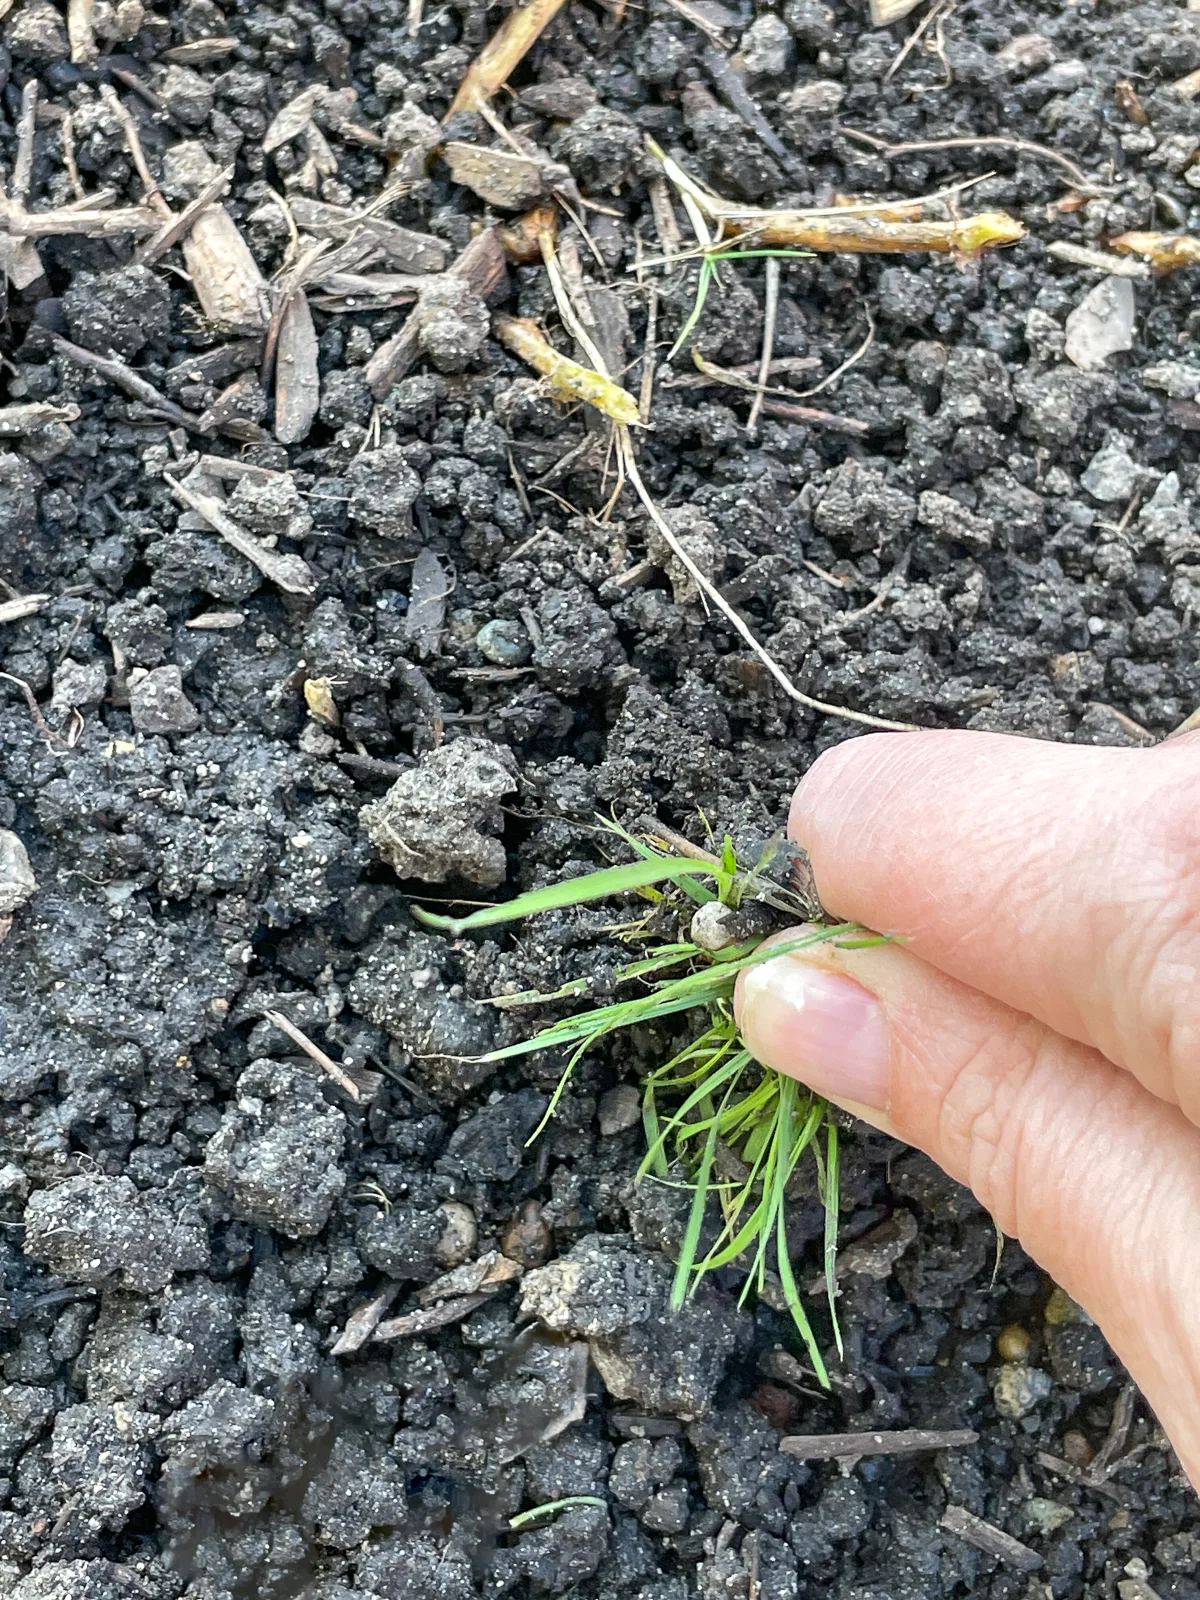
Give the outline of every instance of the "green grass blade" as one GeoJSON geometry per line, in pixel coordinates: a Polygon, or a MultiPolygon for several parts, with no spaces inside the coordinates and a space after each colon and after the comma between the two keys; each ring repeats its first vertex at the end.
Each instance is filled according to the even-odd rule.
{"type": "Polygon", "coordinates": [[[824,1267],[827,1296],[839,1358],[844,1360],[844,1349],[836,1306],[837,1292],[836,1266],[839,1216],[839,1195],[840,1175],[839,1136],[836,1124],[831,1119],[826,1122],[826,1150],[822,1199],[825,1210],[824,1267]]]}
{"type": "Polygon", "coordinates": [[[716,271],[709,256],[705,255],[701,263],[696,301],[684,326],[667,356],[667,362],[671,361],[683,346],[699,321],[703,311],[716,271]]]}
{"type": "Polygon", "coordinates": [[[719,875],[719,869],[689,859],[654,857],[565,880],[527,893],[507,902],[487,906],[463,918],[456,918],[430,912],[415,905],[410,909],[424,925],[447,931],[456,937],[467,931],[517,920],[540,913],[626,893],[655,884],[679,879],[695,873],[719,875]]]}
{"type": "Polygon", "coordinates": [[[777,1263],[782,1288],[793,1319],[804,1342],[817,1377],[823,1388],[831,1388],[826,1367],[809,1320],[800,1298],[790,1260],[786,1230],[785,1212],[780,1208],[776,1221],[777,1263]]]}
{"type": "Polygon", "coordinates": [[[715,1115],[710,1120],[710,1126],[695,1178],[695,1189],[673,1282],[670,1302],[673,1309],[679,1310],[685,1302],[702,1231],[704,1215],[708,1205],[712,1170],[719,1127],[719,1116],[715,1115]]]}

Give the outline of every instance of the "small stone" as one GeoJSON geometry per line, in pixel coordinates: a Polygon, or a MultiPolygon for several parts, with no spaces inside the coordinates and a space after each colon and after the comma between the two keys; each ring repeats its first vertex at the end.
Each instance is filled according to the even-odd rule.
{"type": "Polygon", "coordinates": [[[641,1094],[634,1085],[622,1084],[605,1091],[598,1101],[598,1117],[599,1129],[602,1137],[610,1137],[637,1125],[641,1118],[641,1094]]]}
{"type": "Polygon", "coordinates": [[[46,0],[29,0],[8,23],[4,36],[14,59],[43,67],[65,59],[71,51],[61,12],[46,0]]]}
{"type": "Polygon", "coordinates": [[[1074,1465],[1083,1468],[1089,1466],[1095,1456],[1095,1452],[1089,1440],[1079,1430],[1071,1429],[1063,1436],[1062,1454],[1065,1459],[1074,1465]]]}
{"type": "Polygon", "coordinates": [[[206,122],[213,108],[214,92],[209,82],[197,72],[186,66],[171,64],[167,69],[158,87],[158,92],[167,114],[190,127],[198,127],[206,122]]]}
{"type": "Polygon", "coordinates": [[[1049,1374],[1040,1369],[1017,1363],[1006,1363],[1000,1370],[993,1383],[993,1398],[997,1410],[1002,1416],[1016,1420],[1028,1414],[1053,1392],[1054,1384],[1049,1374]]]}
{"type": "Polygon", "coordinates": [[[442,1265],[450,1270],[473,1258],[478,1236],[478,1227],[475,1214],[470,1207],[460,1202],[451,1201],[441,1204],[440,1210],[446,1224],[437,1246],[437,1256],[442,1265]]]}
{"type": "Polygon", "coordinates": [[[1096,285],[1066,318],[1064,351],[1068,359],[1081,370],[1094,371],[1103,368],[1109,356],[1132,348],[1135,308],[1133,283],[1127,278],[1110,276],[1096,285]]]}
{"type": "Polygon", "coordinates": [[[1130,453],[1131,440],[1113,431],[1108,435],[1103,446],[1094,456],[1081,476],[1082,487],[1094,498],[1106,503],[1127,502],[1146,477],[1148,472],[1135,462],[1130,453]]]}
{"type": "Polygon", "coordinates": [[[0,918],[9,917],[32,897],[38,887],[25,846],[17,834],[7,829],[0,829],[0,918]]]}
{"type": "Polygon", "coordinates": [[[538,1201],[531,1200],[525,1203],[517,1217],[510,1222],[501,1236],[501,1246],[504,1254],[526,1268],[538,1267],[544,1264],[550,1255],[552,1236],[538,1201]]]}
{"type": "Polygon", "coordinates": [[[446,273],[431,278],[421,291],[417,306],[412,314],[417,320],[421,350],[440,373],[461,374],[485,345],[490,325],[490,317],[485,303],[461,277],[446,273]]]}
{"type": "Polygon", "coordinates": [[[503,667],[515,667],[527,665],[532,655],[532,645],[525,627],[515,619],[498,618],[485,623],[475,638],[475,645],[488,661],[503,667]]]}
{"type": "Polygon", "coordinates": [[[1079,1306],[1059,1287],[1055,1286],[1048,1299],[1043,1313],[1045,1321],[1052,1326],[1058,1326],[1074,1323],[1083,1319],[1084,1315],[1079,1306]]]}
{"type": "Polygon", "coordinates": [[[918,508],[918,522],[932,532],[936,539],[962,544],[973,553],[981,553],[990,548],[993,540],[993,529],[991,524],[950,496],[931,491],[921,493],[918,508]]]}
{"type": "Polygon", "coordinates": [[[996,1342],[996,1349],[1003,1361],[1011,1363],[1023,1363],[1029,1355],[1032,1342],[1029,1333],[1018,1324],[1011,1324],[1003,1329],[996,1342]]]}
{"type": "Polygon", "coordinates": [[[134,726],[140,732],[147,735],[192,732],[200,725],[200,715],[183,690],[181,670],[175,665],[166,665],[152,670],[139,677],[131,676],[129,685],[130,711],[134,726]]]}
{"type": "MultiPolygon", "coordinates": [[[[1200,366],[1188,361],[1169,361],[1144,368],[1142,376],[1146,385],[1166,392],[1171,398],[1183,400],[1194,400],[1200,397],[1200,366]]],[[[1200,177],[1200,165],[1195,170],[1200,177]]]]}

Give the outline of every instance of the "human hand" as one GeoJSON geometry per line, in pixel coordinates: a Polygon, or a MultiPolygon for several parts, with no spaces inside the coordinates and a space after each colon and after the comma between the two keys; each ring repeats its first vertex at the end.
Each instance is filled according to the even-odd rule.
{"type": "Polygon", "coordinates": [[[933,732],[854,738],[822,756],[795,793],[788,833],[809,851],[819,893],[830,912],[904,941],[857,951],[822,945],[751,968],[740,979],[737,1016],[754,1055],[923,1151],[972,1191],[996,1219],[1096,1321],[1157,1413],[1193,1482],[1200,1485],[1200,735],[1143,751],[1064,746],[984,733],[933,732]]]}

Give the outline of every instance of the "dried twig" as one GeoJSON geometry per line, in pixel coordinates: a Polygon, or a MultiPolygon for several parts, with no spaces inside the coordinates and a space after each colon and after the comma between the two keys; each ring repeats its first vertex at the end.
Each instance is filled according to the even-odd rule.
{"type": "Polygon", "coordinates": [[[71,187],[77,201],[83,201],[85,196],[77,165],[74,132],[74,122],[72,114],[68,112],[63,118],[59,126],[59,131],[63,160],[71,187]]]}
{"type": "Polygon", "coordinates": [[[230,167],[216,173],[179,215],[171,215],[154,236],[140,247],[135,259],[139,264],[150,265],[188,235],[199,217],[227,188],[234,169],[230,167]]]}
{"type": "Polygon", "coordinates": [[[116,356],[105,357],[77,345],[56,334],[50,336],[57,351],[75,363],[95,372],[177,425],[199,434],[207,433],[198,416],[185,410],[164,396],[151,384],[116,356]]]}
{"type": "Polygon", "coordinates": [[[172,213],[148,167],[133,117],[110,84],[102,84],[99,92],[106,106],[120,122],[127,147],[144,188],[144,202],[153,207],[165,218],[170,218],[172,213]]]}
{"type": "Polygon", "coordinates": [[[98,53],[93,27],[94,0],[68,0],[67,21],[68,37],[71,47],[70,60],[75,65],[88,66],[94,62],[98,53]]]}
{"type": "Polygon", "coordinates": [[[566,0],[531,0],[526,4],[510,12],[468,70],[447,114],[447,120],[458,112],[477,109],[479,104],[490,99],[505,82],[562,7],[566,0]]]}
{"type": "Polygon", "coordinates": [[[870,426],[867,422],[823,410],[768,397],[764,401],[762,408],[765,414],[779,420],[817,427],[854,437],[866,437],[870,431],[870,426]]]}
{"type": "Polygon", "coordinates": [[[1101,271],[1109,275],[1145,281],[1150,275],[1150,268],[1145,262],[1113,254],[1107,251],[1078,244],[1072,241],[1061,240],[1051,242],[1046,248],[1046,253],[1054,258],[1071,264],[1101,271]]]}
{"type": "Polygon", "coordinates": [[[784,1453],[802,1460],[830,1460],[885,1455],[899,1455],[969,1446],[978,1441],[979,1434],[972,1430],[907,1429],[909,1430],[790,1436],[780,1439],[779,1449],[784,1453]]]}
{"type": "Polygon", "coordinates": [[[144,234],[154,232],[160,223],[156,214],[148,208],[133,207],[113,210],[64,208],[43,212],[29,212],[0,197],[0,233],[31,239],[61,235],[89,236],[99,238],[113,237],[125,233],[144,234]]]}
{"type": "Polygon", "coordinates": [[[776,256],[769,256],[765,263],[765,291],[764,318],[761,355],[756,381],[754,398],[746,426],[747,433],[751,438],[755,437],[766,393],[766,387],[773,355],[781,275],[780,259],[776,256]]]}
{"type": "Polygon", "coordinates": [[[424,10],[424,0],[408,0],[407,23],[407,32],[410,37],[416,37],[422,25],[424,10]]]}
{"type": "Polygon", "coordinates": [[[1020,1571],[1029,1572],[1039,1569],[1043,1565],[1042,1556],[1007,1533],[958,1506],[948,1506],[940,1520],[939,1526],[987,1554],[1020,1571]]]}
{"type": "Polygon", "coordinates": [[[736,72],[723,50],[711,43],[702,50],[702,61],[714,84],[731,107],[767,149],[793,177],[800,177],[798,164],[769,123],[749,92],[742,77],[736,72]]]}
{"type": "Polygon", "coordinates": [[[1085,175],[1079,167],[1058,152],[1031,141],[1003,136],[963,137],[893,143],[864,131],[842,126],[840,132],[888,156],[956,148],[982,148],[1009,149],[1028,154],[1050,161],[1065,171],[1075,187],[1086,193],[1111,192],[1109,188],[1100,185],[1085,175]]]}
{"type": "Polygon", "coordinates": [[[659,300],[657,286],[650,284],[647,294],[647,315],[643,348],[642,367],[639,397],[639,416],[642,426],[648,426],[653,398],[656,359],[655,348],[659,300]]]}
{"type": "Polygon", "coordinates": [[[307,595],[316,589],[316,580],[311,570],[300,556],[278,552],[261,543],[227,515],[219,501],[210,496],[198,493],[164,473],[164,480],[182,503],[199,514],[228,543],[281,589],[288,593],[307,595]]]}
{"type": "Polygon", "coordinates": [[[895,587],[905,577],[911,559],[912,549],[911,544],[902,554],[891,570],[880,583],[872,599],[864,605],[855,610],[836,614],[825,626],[822,632],[829,633],[839,632],[845,628],[859,623],[880,610],[895,587]]]}
{"type": "Polygon", "coordinates": [[[311,1059],[358,1105],[373,1097],[382,1083],[382,1075],[362,1072],[356,1079],[310,1039],[283,1013],[273,1008],[263,1011],[263,1017],[294,1043],[311,1059]],[[372,1080],[365,1085],[363,1079],[372,1080]]]}
{"type": "Polygon", "coordinates": [[[34,140],[39,90],[38,78],[29,78],[22,91],[21,108],[16,131],[17,149],[13,165],[10,192],[11,198],[15,205],[24,208],[28,200],[32,175],[34,152],[34,140]]]}
{"type": "Polygon", "coordinates": [[[20,620],[38,613],[50,596],[43,593],[21,596],[0,603],[0,623],[7,623],[20,620]]]}
{"type": "Polygon", "coordinates": [[[726,40],[719,27],[698,9],[687,3],[687,0],[668,0],[668,2],[677,13],[706,36],[719,49],[726,49],[726,40]]]}

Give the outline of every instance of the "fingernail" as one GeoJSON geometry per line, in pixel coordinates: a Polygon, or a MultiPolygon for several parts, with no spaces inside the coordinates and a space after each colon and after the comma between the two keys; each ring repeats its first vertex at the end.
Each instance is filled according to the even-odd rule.
{"type": "Polygon", "coordinates": [[[816,1091],[840,1101],[851,1100],[879,1111],[887,1108],[892,1049],[877,998],[853,980],[787,955],[747,969],[742,975],[737,1010],[742,1036],[753,1055],[762,1063],[797,1078],[816,1091]]]}

